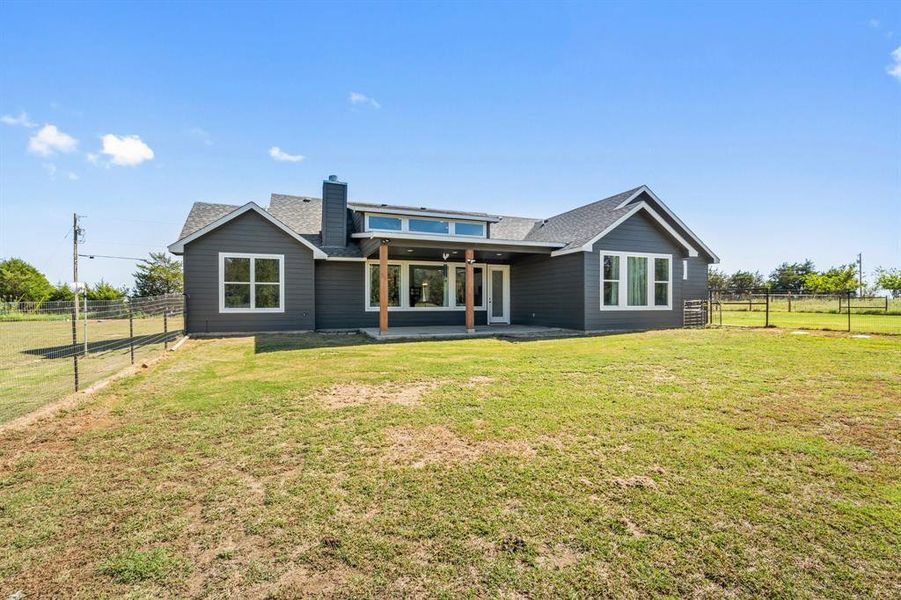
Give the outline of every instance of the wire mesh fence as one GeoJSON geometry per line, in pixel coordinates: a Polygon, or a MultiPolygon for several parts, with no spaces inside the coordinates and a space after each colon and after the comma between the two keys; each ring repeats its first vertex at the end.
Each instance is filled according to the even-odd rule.
{"type": "Polygon", "coordinates": [[[82,300],[78,301],[31,303],[22,302],[0,303],[0,423],[25,414],[46,403],[88,386],[160,351],[184,335],[184,300],[182,295],[172,294],[153,297],[103,301],[82,300]]]}
{"type": "Polygon", "coordinates": [[[818,329],[861,333],[901,335],[901,299],[884,296],[857,297],[851,292],[836,294],[802,294],[783,292],[772,292],[766,289],[741,292],[726,290],[711,290],[709,294],[709,320],[712,325],[718,326],[775,327],[801,329],[818,329]]]}

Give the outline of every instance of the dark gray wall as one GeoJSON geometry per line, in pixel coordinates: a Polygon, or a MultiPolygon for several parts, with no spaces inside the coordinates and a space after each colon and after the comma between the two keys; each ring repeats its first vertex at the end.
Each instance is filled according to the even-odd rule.
{"type": "Polygon", "coordinates": [[[314,262],[312,251],[254,212],[248,212],[186,245],[184,255],[185,291],[187,295],[187,327],[189,332],[238,332],[292,330],[311,330],[315,327],[314,262]],[[219,313],[219,252],[283,254],[285,275],[285,313],[219,313]]]}
{"type": "Polygon", "coordinates": [[[689,277],[687,281],[682,279],[682,258],[688,258],[687,251],[642,210],[595,244],[592,252],[584,253],[585,309],[585,321],[587,330],[626,329],[646,329],[676,327],[682,327],[682,306],[684,298],[706,298],[707,272],[707,260],[701,257],[689,258],[689,277]],[[672,310],[620,311],[600,311],[600,254],[602,250],[672,254],[672,310]]]}
{"type": "Polygon", "coordinates": [[[343,247],[347,244],[348,224],[347,193],[347,185],[343,183],[323,181],[322,220],[321,233],[323,246],[332,247],[343,247]]]}
{"type": "MultiPolygon", "coordinates": [[[[316,329],[340,329],[378,326],[378,312],[369,312],[365,310],[365,283],[366,263],[358,261],[317,261],[315,274],[316,290],[316,329]]],[[[389,311],[389,326],[446,325],[465,325],[465,311],[389,311]]],[[[483,325],[486,321],[486,311],[475,310],[476,325],[483,325]]]]}
{"type": "Polygon", "coordinates": [[[511,264],[511,323],[522,324],[584,329],[584,253],[580,252],[557,257],[541,256],[533,256],[520,259],[511,264]]]}

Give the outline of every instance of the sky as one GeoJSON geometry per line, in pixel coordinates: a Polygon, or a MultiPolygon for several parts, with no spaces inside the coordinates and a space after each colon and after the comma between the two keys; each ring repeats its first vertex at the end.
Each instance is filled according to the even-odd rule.
{"type": "MultiPolygon", "coordinates": [[[[779,262],[811,259],[821,268],[851,262],[861,251],[867,274],[878,265],[901,267],[901,7],[896,3],[271,3],[0,3],[0,257],[26,258],[55,281],[71,281],[71,214],[84,215],[85,253],[141,259],[175,241],[193,201],[267,204],[271,192],[319,196],[323,179],[334,173],[349,184],[350,199],[546,217],[645,183],[722,258],[721,268],[769,271],[779,262]]],[[[81,280],[133,286],[134,259],[81,259],[81,280]]]]}

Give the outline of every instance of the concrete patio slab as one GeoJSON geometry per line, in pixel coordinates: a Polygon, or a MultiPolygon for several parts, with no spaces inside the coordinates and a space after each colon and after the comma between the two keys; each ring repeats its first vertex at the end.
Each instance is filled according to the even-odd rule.
{"type": "Polygon", "coordinates": [[[539,326],[517,325],[487,325],[476,327],[475,332],[467,333],[465,326],[427,326],[393,327],[381,335],[378,328],[361,328],[360,332],[373,339],[381,341],[447,339],[460,339],[494,337],[530,338],[553,337],[570,337],[583,335],[583,332],[561,328],[539,326]]]}

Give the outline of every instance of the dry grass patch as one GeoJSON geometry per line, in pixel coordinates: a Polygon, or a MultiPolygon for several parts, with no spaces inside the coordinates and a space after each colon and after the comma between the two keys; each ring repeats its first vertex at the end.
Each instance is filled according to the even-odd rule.
{"type": "Polygon", "coordinates": [[[657,484],[654,479],[648,476],[632,476],[628,477],[618,477],[611,480],[614,486],[621,488],[634,488],[657,489],[657,484]]]}
{"type": "Polygon", "coordinates": [[[424,428],[393,427],[386,430],[390,445],[384,457],[385,462],[421,468],[430,465],[450,465],[472,463],[489,454],[507,454],[522,457],[535,456],[535,450],[531,444],[523,440],[490,440],[482,441],[468,440],[459,436],[445,426],[429,426],[424,428]]]}
{"type": "Polygon", "coordinates": [[[436,389],[446,382],[440,381],[424,381],[420,382],[400,383],[389,382],[378,384],[346,383],[335,384],[315,398],[330,409],[337,409],[364,404],[391,404],[412,407],[421,405],[421,400],[424,395],[436,389]]]}

